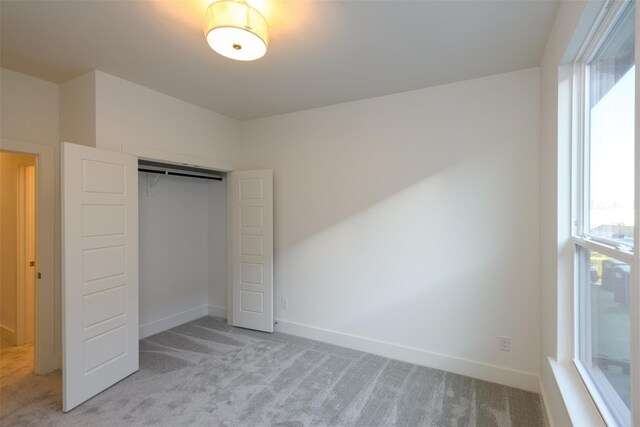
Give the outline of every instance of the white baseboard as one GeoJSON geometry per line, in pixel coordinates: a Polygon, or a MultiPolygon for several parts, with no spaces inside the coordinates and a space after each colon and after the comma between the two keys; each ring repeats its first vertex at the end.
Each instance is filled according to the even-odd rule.
{"type": "Polygon", "coordinates": [[[0,325],[0,337],[4,340],[10,342],[10,343],[15,345],[17,341],[16,333],[15,331],[8,328],[3,325],[0,325]]]}
{"type": "Polygon", "coordinates": [[[539,384],[539,391],[541,398],[542,409],[544,422],[546,427],[554,427],[553,419],[549,410],[549,405],[547,396],[541,378],[538,378],[539,384]]]}
{"type": "Polygon", "coordinates": [[[220,306],[216,305],[209,305],[208,308],[208,315],[214,317],[222,318],[223,319],[227,319],[227,307],[220,306]]]}
{"type": "Polygon", "coordinates": [[[535,374],[464,359],[406,346],[376,340],[280,319],[276,319],[278,323],[275,327],[277,331],[370,353],[390,358],[446,371],[517,388],[537,393],[539,392],[539,377],[535,374]]]}
{"type": "Polygon", "coordinates": [[[199,307],[180,313],[155,321],[139,326],[139,339],[142,339],[194,320],[209,314],[208,305],[204,305],[199,307]]]}

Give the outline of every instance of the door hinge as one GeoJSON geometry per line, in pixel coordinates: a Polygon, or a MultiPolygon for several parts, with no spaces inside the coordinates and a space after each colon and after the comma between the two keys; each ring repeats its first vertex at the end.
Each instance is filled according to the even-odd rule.
{"type": "Polygon", "coordinates": [[[29,264],[30,268],[31,267],[35,266],[35,262],[34,261],[30,261],[29,264]]]}
{"type": "Polygon", "coordinates": [[[41,274],[39,271],[37,274],[37,279],[41,279],[41,274]]]}

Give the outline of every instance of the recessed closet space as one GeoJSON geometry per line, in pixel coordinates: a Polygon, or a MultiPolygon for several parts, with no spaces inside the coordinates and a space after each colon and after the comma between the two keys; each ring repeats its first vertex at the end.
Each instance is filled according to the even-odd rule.
{"type": "Polygon", "coordinates": [[[227,208],[226,179],[223,174],[208,170],[209,177],[196,177],[203,174],[183,169],[151,167],[141,161],[139,165],[139,309],[140,339],[205,315],[226,317],[227,255],[227,208]]]}

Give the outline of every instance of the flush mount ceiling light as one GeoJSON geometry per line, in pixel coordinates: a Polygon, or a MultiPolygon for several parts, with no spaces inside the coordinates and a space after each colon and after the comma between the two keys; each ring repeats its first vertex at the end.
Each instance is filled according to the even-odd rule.
{"type": "Polygon", "coordinates": [[[209,6],[206,13],[206,21],[204,29],[207,41],[211,48],[218,53],[226,57],[237,60],[248,61],[259,59],[266,53],[268,42],[267,24],[265,19],[256,9],[252,7],[244,0],[219,0],[209,6]]]}

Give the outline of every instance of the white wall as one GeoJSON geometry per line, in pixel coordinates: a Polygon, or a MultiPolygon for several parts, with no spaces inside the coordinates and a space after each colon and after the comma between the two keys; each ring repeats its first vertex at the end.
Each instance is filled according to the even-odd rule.
{"type": "MultiPolygon", "coordinates": [[[[59,168],[59,88],[57,84],[52,83],[6,69],[0,67],[0,137],[13,140],[24,141],[52,146],[54,150],[54,172],[55,176],[54,191],[55,205],[53,214],[54,220],[54,238],[56,242],[60,242],[60,191],[59,168]]],[[[61,350],[61,324],[60,273],[61,269],[59,245],[55,245],[54,262],[55,328],[55,352],[59,354],[61,350]]]]}
{"type": "MultiPolygon", "coordinates": [[[[393,345],[379,347],[390,355],[525,388],[537,389],[540,335],[538,177],[539,69],[527,70],[328,107],[245,122],[243,126],[243,168],[273,168],[275,196],[275,314],[282,329],[314,337],[321,333],[337,342],[344,334],[363,337],[362,346],[376,351],[376,340],[393,345]],[[513,347],[510,353],[497,351],[499,335],[510,335],[513,347]],[[280,309],[280,298],[288,298],[289,309],[280,309]]],[[[350,346],[359,340],[345,339],[350,346]]]]}
{"type": "Polygon", "coordinates": [[[60,86],[60,140],[77,144],[91,146],[95,146],[96,136],[96,86],[95,82],[96,74],[94,70],[85,74],[62,83],[60,86]]]}
{"type": "Polygon", "coordinates": [[[208,257],[209,279],[209,293],[208,298],[209,310],[209,314],[215,316],[225,318],[227,317],[227,190],[227,180],[220,182],[214,182],[209,186],[208,223],[208,227],[209,250],[208,257]]]}
{"type": "Polygon", "coordinates": [[[95,74],[96,92],[96,147],[119,152],[123,144],[139,146],[176,153],[216,160],[235,165],[239,164],[240,156],[240,122],[236,120],[177,99],[96,70],[95,74]]]}
{"type": "Polygon", "coordinates": [[[58,146],[59,136],[59,109],[58,105],[59,95],[58,85],[6,69],[0,68],[1,119],[2,127],[0,132],[3,138],[25,141],[58,146]]]}
{"type": "Polygon", "coordinates": [[[161,176],[150,190],[147,182],[153,183],[158,176],[144,173],[139,173],[139,216],[140,318],[141,336],[147,336],[184,322],[186,316],[190,320],[208,314],[209,272],[209,187],[220,186],[220,183],[195,179],[161,176]]]}

